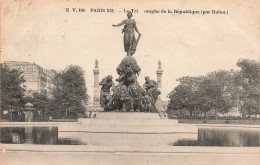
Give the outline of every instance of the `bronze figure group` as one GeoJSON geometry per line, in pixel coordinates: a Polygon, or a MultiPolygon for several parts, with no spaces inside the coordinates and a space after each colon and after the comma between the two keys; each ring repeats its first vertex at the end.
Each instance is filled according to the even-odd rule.
{"type": "Polygon", "coordinates": [[[158,111],[155,106],[155,103],[158,98],[158,95],[160,95],[160,90],[158,90],[158,84],[154,80],[150,80],[150,78],[149,77],[145,77],[145,82],[142,88],[137,81],[132,82],[128,85],[127,86],[128,82],[126,83],[121,82],[117,85],[115,86],[113,81],[112,80],[112,76],[108,75],[110,76],[104,77],[100,83],[101,87],[100,96],[100,102],[105,111],[114,111],[112,110],[121,111],[127,111],[156,112],[158,111]]]}

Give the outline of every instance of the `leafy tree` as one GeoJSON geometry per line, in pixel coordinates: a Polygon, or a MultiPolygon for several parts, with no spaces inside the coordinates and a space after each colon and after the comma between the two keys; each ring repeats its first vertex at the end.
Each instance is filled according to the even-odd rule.
{"type": "Polygon", "coordinates": [[[56,73],[56,75],[54,78],[54,82],[53,97],[56,102],[60,104],[59,110],[62,115],[65,116],[76,116],[83,115],[85,111],[85,107],[83,106],[83,102],[87,100],[87,92],[85,79],[84,74],[84,72],[81,67],[74,65],[72,65],[68,67],[63,71],[59,73],[56,73]]]}
{"type": "Polygon", "coordinates": [[[244,79],[243,81],[247,81],[248,85],[253,85],[251,86],[259,87],[260,83],[260,63],[253,60],[245,59],[240,59],[239,61],[238,59],[237,66],[239,66],[241,69],[241,74],[244,79]]]}
{"type": "Polygon", "coordinates": [[[240,109],[241,113],[248,115],[249,118],[251,118],[251,115],[255,115],[259,114],[260,106],[260,63],[253,60],[243,59],[239,59],[241,60],[238,60],[237,64],[241,69],[240,74],[237,75],[235,79],[236,84],[240,90],[239,89],[240,109]]]}
{"type": "Polygon", "coordinates": [[[232,106],[233,106],[232,101],[233,89],[234,91],[233,84],[233,76],[230,72],[226,71],[217,71],[208,74],[208,77],[211,82],[211,87],[210,87],[212,91],[210,97],[213,99],[212,106],[215,110],[215,115],[217,121],[218,113],[227,113],[232,106]]]}
{"type": "Polygon", "coordinates": [[[1,77],[1,82],[0,86],[1,90],[1,103],[0,101],[1,107],[1,109],[0,118],[3,111],[3,110],[7,110],[9,112],[14,109],[19,109],[22,105],[22,100],[21,100],[24,95],[24,91],[25,91],[22,85],[25,81],[25,80],[22,75],[22,72],[18,70],[12,69],[2,64],[1,65],[1,69],[0,73],[1,77]]]}
{"type": "Polygon", "coordinates": [[[169,95],[170,101],[168,108],[170,113],[170,109],[173,110],[182,109],[186,109],[190,111],[190,116],[192,116],[192,112],[195,111],[195,119],[198,113],[203,112],[206,119],[207,115],[207,112],[212,109],[215,109],[215,115],[217,120],[218,113],[226,113],[232,107],[230,93],[232,90],[232,78],[227,71],[216,71],[218,72],[213,72],[203,76],[196,77],[192,77],[186,76],[177,80],[180,81],[180,85],[175,88],[169,95]]]}
{"type": "Polygon", "coordinates": [[[194,96],[194,102],[200,110],[204,112],[204,116],[205,118],[207,117],[207,113],[214,104],[215,95],[217,90],[218,90],[216,85],[210,80],[209,79],[205,79],[200,83],[197,91],[195,91],[194,96]]]}
{"type": "Polygon", "coordinates": [[[190,111],[190,116],[192,116],[192,110],[189,105],[190,99],[192,96],[192,91],[191,87],[190,87],[186,85],[178,85],[169,95],[168,97],[170,98],[170,103],[168,105],[168,113],[174,113],[170,111],[178,111],[184,109],[189,109],[190,111]]]}
{"type": "Polygon", "coordinates": [[[176,80],[180,82],[180,84],[188,86],[191,90],[190,92],[191,96],[187,98],[189,98],[186,103],[187,103],[186,108],[190,111],[190,115],[191,117],[194,111],[195,113],[195,118],[196,120],[197,116],[201,111],[201,110],[205,108],[202,105],[203,101],[202,100],[204,99],[197,97],[200,96],[201,96],[201,90],[199,93],[198,90],[200,85],[205,78],[205,76],[194,77],[186,76],[187,77],[183,77],[176,80]]]}
{"type": "Polygon", "coordinates": [[[186,76],[187,77],[183,77],[176,80],[180,82],[180,84],[185,85],[186,85],[191,88],[192,88],[192,91],[198,90],[197,89],[199,85],[205,78],[205,76],[194,77],[186,76]]]}

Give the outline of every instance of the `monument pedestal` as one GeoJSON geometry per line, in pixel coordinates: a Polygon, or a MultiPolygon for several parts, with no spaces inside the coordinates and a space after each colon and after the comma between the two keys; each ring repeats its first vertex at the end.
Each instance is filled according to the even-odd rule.
{"type": "Polygon", "coordinates": [[[162,119],[161,120],[158,113],[133,112],[97,112],[96,114],[96,118],[82,118],[78,119],[79,129],[79,131],[104,132],[108,132],[135,133],[162,133],[173,132],[177,131],[176,128],[177,123],[178,125],[178,120],[162,119]]]}
{"type": "Polygon", "coordinates": [[[160,119],[159,114],[157,113],[138,112],[98,112],[96,118],[99,119],[141,119],[139,120],[146,119],[160,119]]]}
{"type": "Polygon", "coordinates": [[[85,132],[108,133],[116,133],[133,134],[138,133],[136,134],[143,133],[147,134],[168,133],[177,132],[179,131],[176,126],[178,125],[178,120],[162,119],[161,120],[158,113],[133,112],[99,112],[96,114],[96,118],[82,118],[78,119],[78,131],[85,132]]]}
{"type": "Polygon", "coordinates": [[[96,118],[82,118],[78,119],[78,123],[77,130],[69,130],[69,127],[66,127],[63,132],[63,129],[59,127],[59,137],[71,137],[69,138],[77,137],[83,143],[88,145],[99,146],[116,146],[114,147],[131,146],[139,147],[146,146],[168,146],[175,142],[179,139],[184,139],[197,138],[197,132],[191,132],[184,127],[178,124],[178,120],[164,119],[160,119],[159,114],[157,113],[133,112],[99,112],[96,114],[96,118]]]}

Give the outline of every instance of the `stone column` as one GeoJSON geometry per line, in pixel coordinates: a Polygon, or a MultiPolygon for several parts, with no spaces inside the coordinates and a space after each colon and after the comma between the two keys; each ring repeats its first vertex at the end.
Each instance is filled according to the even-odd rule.
{"type": "Polygon", "coordinates": [[[100,103],[100,97],[99,82],[99,71],[98,62],[96,59],[95,63],[95,67],[93,71],[94,75],[94,88],[93,103],[93,110],[96,111],[102,110],[100,103]]]}
{"type": "Polygon", "coordinates": [[[156,72],[157,73],[157,77],[158,89],[161,91],[161,95],[159,95],[155,105],[159,112],[159,115],[161,119],[166,119],[168,118],[166,113],[167,105],[167,101],[164,101],[164,98],[161,96],[163,92],[161,89],[162,89],[162,75],[163,71],[161,65],[161,61],[159,61],[158,64],[158,68],[156,72]]]}
{"type": "Polygon", "coordinates": [[[157,75],[157,77],[158,89],[161,89],[162,87],[162,75],[163,71],[161,65],[161,61],[159,61],[158,64],[158,70],[156,71],[157,75]]]}

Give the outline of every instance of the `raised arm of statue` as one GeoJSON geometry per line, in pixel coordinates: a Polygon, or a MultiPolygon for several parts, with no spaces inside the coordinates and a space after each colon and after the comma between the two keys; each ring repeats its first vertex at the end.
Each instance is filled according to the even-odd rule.
{"type": "Polygon", "coordinates": [[[112,25],[112,26],[116,27],[123,26],[121,25],[125,24],[125,20],[122,21],[122,22],[116,25],[112,25]]]}

